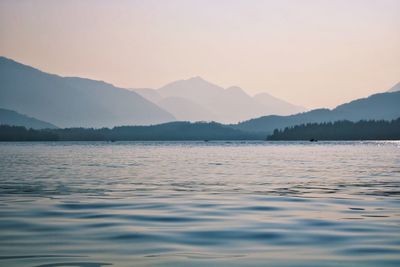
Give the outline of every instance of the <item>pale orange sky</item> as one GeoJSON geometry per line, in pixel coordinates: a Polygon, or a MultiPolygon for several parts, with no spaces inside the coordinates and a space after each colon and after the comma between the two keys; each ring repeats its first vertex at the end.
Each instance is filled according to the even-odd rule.
{"type": "Polygon", "coordinates": [[[106,81],[122,87],[147,87],[156,88],[175,80],[198,76],[225,87],[236,85],[253,94],[264,91],[293,103],[311,108],[322,107],[333,107],[341,103],[388,89],[400,80],[400,0],[201,0],[81,1],[47,1],[33,0],[29,1],[1,0],[0,5],[0,54],[45,71],[62,75],[87,77],[106,81]]]}

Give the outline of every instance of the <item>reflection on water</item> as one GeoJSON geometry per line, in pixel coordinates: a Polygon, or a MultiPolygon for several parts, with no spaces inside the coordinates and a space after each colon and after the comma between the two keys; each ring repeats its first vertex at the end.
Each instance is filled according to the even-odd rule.
{"type": "Polygon", "coordinates": [[[0,143],[0,266],[33,266],[37,267],[74,266],[84,267],[113,266],[205,266],[396,266],[400,265],[400,142],[321,142],[317,143],[283,142],[273,143],[259,142],[132,142],[110,143],[0,143]]]}

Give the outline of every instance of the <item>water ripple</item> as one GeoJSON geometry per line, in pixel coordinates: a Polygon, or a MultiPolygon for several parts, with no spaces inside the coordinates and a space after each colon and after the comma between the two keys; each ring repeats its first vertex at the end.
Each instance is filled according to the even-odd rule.
{"type": "Polygon", "coordinates": [[[0,266],[54,267],[59,266],[98,267],[111,265],[120,266],[266,266],[349,266],[400,266],[400,145],[395,142],[319,142],[315,145],[304,142],[169,142],[73,142],[69,143],[0,143],[0,266]]]}

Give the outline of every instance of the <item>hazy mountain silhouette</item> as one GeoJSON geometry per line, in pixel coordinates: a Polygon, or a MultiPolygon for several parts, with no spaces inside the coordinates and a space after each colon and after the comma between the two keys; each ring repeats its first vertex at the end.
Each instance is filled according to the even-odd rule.
{"type": "Polygon", "coordinates": [[[14,111],[0,108],[0,125],[23,126],[29,129],[29,128],[38,129],[53,129],[58,127],[54,125],[38,119],[30,117],[27,116],[14,111]]]}
{"type": "Polygon", "coordinates": [[[303,113],[287,116],[266,116],[249,120],[235,125],[230,125],[234,128],[247,131],[256,132],[272,133],[273,129],[280,129],[291,126],[309,123],[331,122],[341,120],[357,121],[362,120],[392,120],[400,117],[400,92],[396,92],[375,94],[365,98],[355,100],[339,106],[332,110],[326,109],[318,109],[303,113]]]}
{"type": "MultiPolygon", "coordinates": [[[[75,77],[61,77],[57,75],[49,74],[0,56],[0,106],[5,109],[14,110],[51,123],[61,127],[111,127],[121,125],[144,125],[162,123],[175,120],[204,121],[235,122],[268,114],[285,114],[294,112],[303,109],[264,93],[251,97],[238,87],[223,88],[198,77],[172,82],[157,90],[145,88],[130,90],[119,88],[105,82],[75,77]]],[[[332,110],[320,109],[288,116],[271,115],[249,120],[230,126],[238,129],[256,132],[271,133],[274,129],[306,123],[323,122],[342,120],[390,120],[400,117],[400,82],[386,93],[376,94],[366,98],[355,100],[349,103],[341,105],[332,110]]]]}
{"type": "Polygon", "coordinates": [[[220,117],[204,107],[198,103],[186,98],[178,96],[162,96],[158,90],[145,88],[143,89],[132,89],[136,92],[141,95],[148,100],[156,104],[169,112],[174,115],[177,120],[184,121],[189,121],[193,122],[200,121],[220,121],[220,117]]]}
{"type": "Polygon", "coordinates": [[[143,88],[131,90],[116,87],[105,82],[76,77],[64,77],[46,73],[29,66],[21,64],[5,57],[0,57],[0,107],[24,113],[62,127],[111,127],[121,125],[144,125],[161,123],[175,120],[202,121],[236,122],[268,114],[286,114],[296,112],[303,109],[273,97],[267,94],[258,95],[254,98],[248,95],[240,87],[231,87],[226,89],[206,81],[199,77],[173,82],[157,90],[143,88]]]}
{"type": "Polygon", "coordinates": [[[395,92],[400,91],[400,82],[397,83],[397,84],[392,87],[392,88],[387,91],[389,92],[395,92]]]}
{"type": "Polygon", "coordinates": [[[52,123],[61,127],[72,127],[76,126],[93,127],[110,127],[120,125],[143,125],[160,123],[176,120],[171,114],[134,92],[114,86],[104,82],[80,78],[66,78],[43,72],[29,66],[24,65],[0,56],[0,106],[7,109],[15,110],[52,123]]]}
{"type": "Polygon", "coordinates": [[[136,89],[135,91],[151,101],[158,104],[179,119],[184,115],[184,119],[189,121],[206,120],[210,120],[228,123],[236,122],[262,115],[271,114],[291,114],[306,110],[304,108],[296,106],[284,101],[278,99],[268,94],[262,94],[252,97],[246,93],[240,88],[235,86],[224,89],[199,77],[194,77],[189,79],[176,81],[168,84],[157,90],[145,89],[136,89]],[[172,101],[167,101],[169,105],[165,105],[163,99],[174,98],[179,98],[179,103],[176,105],[172,105],[172,101]]]}

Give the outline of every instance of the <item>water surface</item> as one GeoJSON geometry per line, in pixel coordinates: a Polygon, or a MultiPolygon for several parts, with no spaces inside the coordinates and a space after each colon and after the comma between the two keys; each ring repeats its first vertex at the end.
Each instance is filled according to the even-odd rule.
{"type": "Polygon", "coordinates": [[[75,142],[46,143],[0,143],[0,266],[83,266],[87,267],[108,266],[358,266],[400,266],[400,142],[217,142],[75,142]]]}

